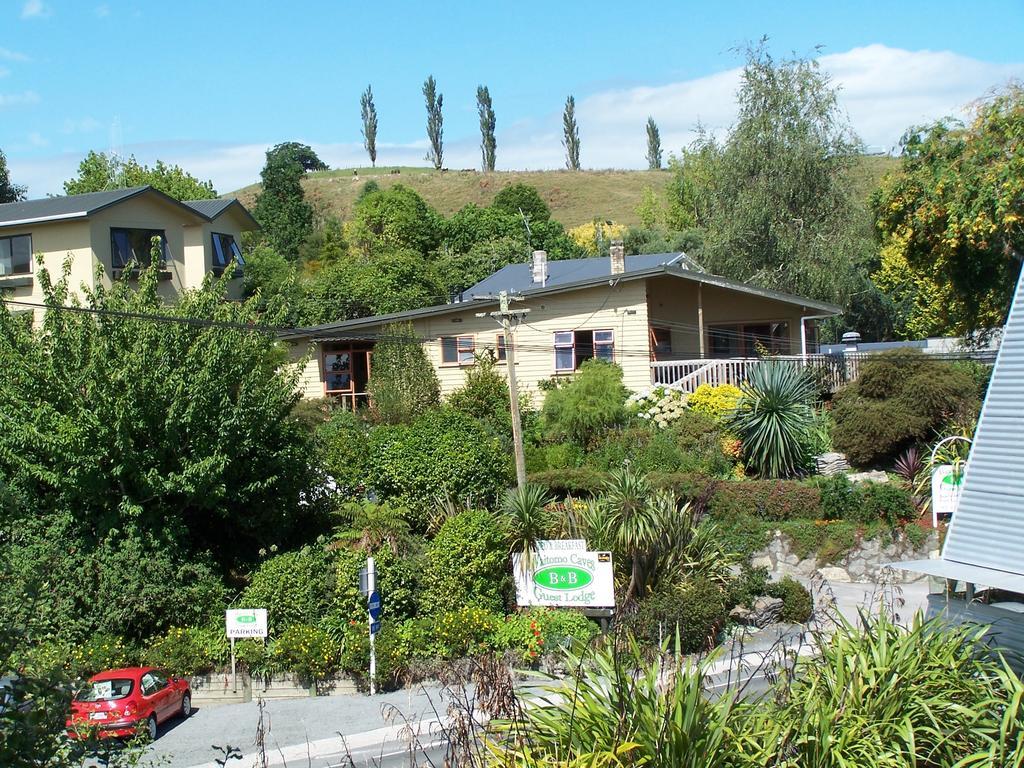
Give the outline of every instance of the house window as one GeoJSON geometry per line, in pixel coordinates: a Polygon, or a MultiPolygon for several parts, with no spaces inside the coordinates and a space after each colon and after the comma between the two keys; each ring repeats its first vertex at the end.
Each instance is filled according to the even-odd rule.
{"type": "Polygon", "coordinates": [[[555,366],[556,372],[569,372],[578,369],[583,362],[589,359],[602,359],[610,362],[614,361],[614,336],[611,330],[578,330],[555,332],[554,337],[555,366]]]}
{"type": "Polygon", "coordinates": [[[371,368],[372,348],[364,344],[332,344],[325,349],[323,359],[324,391],[326,395],[338,399],[344,406],[354,410],[368,401],[367,388],[371,368]]]}
{"type": "Polygon", "coordinates": [[[219,233],[212,233],[213,258],[212,261],[214,268],[225,269],[233,260],[239,267],[244,266],[244,260],[241,252],[232,235],[219,233]]]}
{"type": "Polygon", "coordinates": [[[507,354],[504,334],[498,334],[496,338],[496,360],[499,362],[507,362],[507,354]]]}
{"type": "Polygon", "coordinates": [[[111,228],[111,243],[112,269],[125,269],[133,262],[139,267],[151,266],[153,253],[155,249],[158,260],[157,265],[162,268],[166,263],[169,257],[167,241],[164,230],[144,229],[111,228]],[[154,246],[153,238],[159,238],[159,244],[154,246]]]}
{"type": "Polygon", "coordinates": [[[0,277],[10,275],[29,274],[31,270],[31,258],[32,248],[30,235],[20,235],[18,236],[0,238],[0,277]]]}
{"type": "Polygon", "coordinates": [[[788,322],[752,323],[710,326],[708,332],[711,357],[723,358],[728,357],[756,357],[766,355],[790,354],[791,344],[788,322]]]}
{"type": "Polygon", "coordinates": [[[652,359],[656,360],[663,359],[670,357],[672,352],[671,335],[671,329],[663,327],[650,327],[650,343],[652,359]]]}
{"type": "Polygon", "coordinates": [[[466,335],[454,337],[442,337],[441,341],[442,353],[442,363],[449,365],[473,365],[475,358],[475,344],[473,335],[466,335]]]}

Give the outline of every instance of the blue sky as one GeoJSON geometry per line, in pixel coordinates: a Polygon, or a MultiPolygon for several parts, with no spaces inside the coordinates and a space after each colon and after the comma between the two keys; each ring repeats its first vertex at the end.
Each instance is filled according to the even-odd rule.
{"type": "Polygon", "coordinates": [[[432,72],[445,98],[446,165],[455,168],[479,166],[475,89],[481,83],[489,85],[498,118],[498,168],[560,168],[560,112],[567,93],[577,97],[584,167],[641,167],[644,162],[643,124],[650,113],[659,121],[666,150],[678,149],[691,140],[698,121],[721,133],[731,124],[740,58],[735,48],[767,34],[773,53],[815,55],[842,88],[841,99],[855,129],[871,149],[890,150],[906,126],[953,112],[1011,78],[1024,78],[1024,2],[863,3],[673,2],[621,3],[465,2],[434,4],[407,2],[260,2],[88,0],[0,0],[0,148],[6,152],[14,180],[29,185],[32,197],[57,192],[87,150],[117,148],[148,163],[159,157],[212,180],[222,193],[257,179],[266,147],[288,139],[311,143],[333,167],[363,164],[358,98],[367,83],[373,84],[380,120],[379,163],[424,164],[425,140],[422,82],[432,72]]]}

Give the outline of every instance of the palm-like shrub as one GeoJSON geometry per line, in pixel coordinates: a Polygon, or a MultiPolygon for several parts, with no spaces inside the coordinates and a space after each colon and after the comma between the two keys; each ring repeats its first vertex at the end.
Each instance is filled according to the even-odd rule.
{"type": "Polygon", "coordinates": [[[732,693],[709,699],[703,687],[704,677],[708,672],[707,663],[690,665],[678,654],[670,654],[649,662],[637,641],[630,640],[623,652],[616,652],[609,643],[584,660],[569,654],[568,668],[576,670],[573,678],[549,688],[545,696],[523,710],[526,722],[505,724],[507,739],[495,747],[503,765],[547,765],[570,766],[645,765],[655,768],[703,768],[736,764],[733,757],[746,739],[740,725],[748,705],[738,702],[732,693]]]}
{"type": "Polygon", "coordinates": [[[547,537],[552,521],[552,516],[547,507],[553,500],[546,488],[535,484],[527,483],[521,486],[509,489],[502,498],[501,513],[507,532],[511,554],[521,555],[520,565],[526,571],[530,570],[537,541],[547,537]]]}
{"type": "Polygon", "coordinates": [[[766,361],[755,367],[742,387],[742,395],[730,420],[731,427],[742,440],[744,461],[761,476],[775,478],[795,475],[804,463],[808,437],[813,421],[813,402],[815,391],[812,379],[805,371],[792,364],[779,361],[766,361]]]}

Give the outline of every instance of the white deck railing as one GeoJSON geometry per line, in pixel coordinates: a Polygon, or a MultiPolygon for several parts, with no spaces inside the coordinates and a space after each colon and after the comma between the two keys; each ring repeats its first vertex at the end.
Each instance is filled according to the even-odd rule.
{"type": "MultiPolygon", "coordinates": [[[[714,386],[725,384],[737,386],[744,382],[752,369],[765,360],[761,358],[741,358],[703,359],[660,361],[651,363],[652,384],[666,386],[690,393],[703,384],[714,386]]],[[[806,355],[776,356],[771,359],[785,361],[807,368],[823,386],[834,392],[840,385],[857,377],[860,361],[865,356],[862,352],[842,355],[810,354],[806,355]]]]}

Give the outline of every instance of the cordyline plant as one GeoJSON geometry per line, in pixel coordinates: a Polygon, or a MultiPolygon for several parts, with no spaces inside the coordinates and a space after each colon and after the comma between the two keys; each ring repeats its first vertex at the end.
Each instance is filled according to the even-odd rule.
{"type": "Polygon", "coordinates": [[[814,384],[807,372],[789,363],[778,361],[766,361],[755,367],[741,388],[742,394],[735,411],[729,419],[731,428],[742,441],[744,461],[762,477],[781,478],[792,476],[800,470],[805,460],[807,440],[813,421],[814,384]]]}

